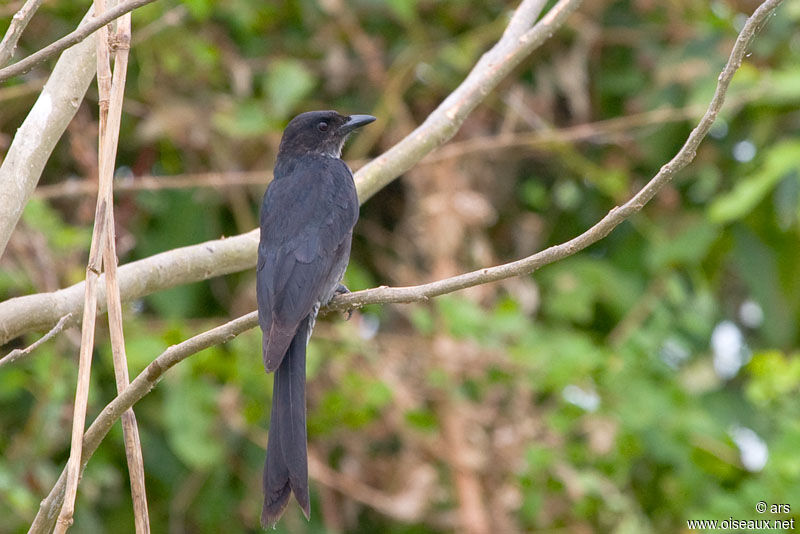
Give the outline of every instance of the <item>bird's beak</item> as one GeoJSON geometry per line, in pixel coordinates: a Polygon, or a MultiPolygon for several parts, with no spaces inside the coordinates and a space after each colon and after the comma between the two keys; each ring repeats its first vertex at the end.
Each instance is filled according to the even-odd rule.
{"type": "Polygon", "coordinates": [[[371,123],[376,120],[376,117],[369,115],[364,114],[360,115],[352,115],[348,117],[348,121],[343,124],[340,129],[346,133],[348,133],[358,128],[371,123]]]}

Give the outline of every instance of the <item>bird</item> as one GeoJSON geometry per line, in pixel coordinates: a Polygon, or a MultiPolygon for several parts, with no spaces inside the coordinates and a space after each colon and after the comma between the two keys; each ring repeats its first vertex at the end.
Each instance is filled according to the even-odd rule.
{"type": "Polygon", "coordinates": [[[320,307],[328,303],[334,295],[349,292],[341,283],[349,260],[353,232],[359,213],[359,204],[352,171],[341,158],[342,148],[348,136],[355,130],[376,120],[375,116],[360,114],[346,116],[332,110],[304,112],[293,118],[284,130],[276,159],[273,178],[264,195],[260,213],[260,235],[256,276],[259,325],[262,331],[263,364],[267,373],[275,372],[266,458],[263,476],[264,499],[261,520],[262,527],[274,526],[285,510],[292,492],[307,520],[310,516],[307,457],[305,379],[306,348],[320,307]]]}

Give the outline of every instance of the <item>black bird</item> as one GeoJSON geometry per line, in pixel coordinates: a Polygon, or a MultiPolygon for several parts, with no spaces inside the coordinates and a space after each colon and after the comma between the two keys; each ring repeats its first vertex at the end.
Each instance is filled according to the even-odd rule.
{"type": "Polygon", "coordinates": [[[260,238],[257,269],[257,293],[259,322],[262,330],[263,358],[266,371],[275,373],[267,452],[263,478],[264,500],[261,522],[264,527],[274,525],[283,513],[292,491],[307,519],[310,512],[307,459],[305,385],[306,347],[320,306],[324,305],[336,294],[348,291],[341,283],[349,259],[353,228],[358,218],[359,206],[352,172],[340,157],[344,141],[355,129],[375,121],[375,117],[368,115],[343,116],[334,111],[313,111],[300,114],[290,121],[285,130],[280,144],[272,182],[265,193],[260,214],[260,238]]]}

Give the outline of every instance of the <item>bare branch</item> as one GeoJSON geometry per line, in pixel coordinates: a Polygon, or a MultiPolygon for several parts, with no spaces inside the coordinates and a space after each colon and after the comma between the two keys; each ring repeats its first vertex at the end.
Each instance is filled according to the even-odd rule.
{"type": "Polygon", "coordinates": [[[10,25],[0,45],[0,66],[5,65],[13,56],[19,39],[21,35],[31,19],[44,0],[27,0],[23,6],[12,18],[10,25]]]}
{"type": "MultiPolygon", "coordinates": [[[[120,293],[117,278],[117,256],[115,246],[115,231],[113,201],[113,174],[118,144],[131,37],[131,16],[129,12],[120,18],[113,40],[113,48],[115,52],[114,72],[107,94],[100,94],[100,102],[108,102],[107,120],[101,120],[99,163],[100,181],[107,181],[111,184],[106,190],[107,212],[107,229],[103,260],[105,275],[109,328],[115,376],[118,395],[129,385],[128,365],[125,347],[120,293]]],[[[136,534],[149,534],[150,530],[142,451],[138,427],[133,409],[129,408],[122,415],[123,437],[131,487],[136,534]]],[[[108,58],[112,43],[104,27],[100,31],[103,38],[98,39],[98,58],[104,57],[103,71],[109,67],[108,58]],[[101,54],[101,47],[106,51],[101,54]]],[[[98,74],[102,67],[98,62],[98,74]]]]}
{"type": "MultiPolygon", "coordinates": [[[[464,82],[434,112],[438,120],[428,120],[378,159],[377,163],[367,165],[355,174],[360,201],[364,201],[381,187],[395,178],[437,146],[451,137],[467,115],[511,69],[563,23],[568,13],[577,7],[579,0],[562,0],[531,30],[529,25],[538,15],[544,2],[540,0],[526,0],[521,3],[499,43],[485,54],[464,82]],[[522,45],[517,42],[526,39],[522,45]]],[[[255,267],[258,229],[234,237],[171,250],[121,267],[119,273],[123,301],[131,300],[159,290],[255,267]]],[[[0,303],[0,345],[29,330],[48,328],[61,316],[69,312],[80,314],[83,282],[53,293],[23,296],[0,303]]]]}
{"type": "Polygon", "coordinates": [[[88,19],[72,32],[18,62],[4,68],[0,69],[0,82],[29,71],[34,67],[51,57],[82,41],[101,27],[129,12],[155,1],[156,0],[128,0],[107,11],[101,16],[88,19]]]}
{"type": "MultiPolygon", "coordinates": [[[[259,236],[258,229],[238,236],[175,249],[120,266],[118,271],[120,288],[123,302],[137,299],[149,294],[175,286],[199,281],[216,276],[237,272],[255,265],[255,254],[259,236]]],[[[67,326],[73,325],[83,312],[84,281],[69,287],[53,292],[17,297],[0,303],[0,345],[27,331],[40,329],[47,330],[62,316],[71,312],[77,314],[67,321],[67,326]]],[[[102,283],[99,289],[98,311],[105,311],[105,290],[102,283]]]]}
{"type": "Polygon", "coordinates": [[[67,314],[61,318],[55,326],[46,334],[29,346],[23,349],[15,349],[1,359],[0,360],[0,368],[4,365],[14,363],[26,355],[31,353],[40,346],[59,333],[63,328],[71,314],[67,314]]]}
{"type": "MultiPolygon", "coordinates": [[[[95,46],[93,42],[84,42],[63,53],[28,116],[17,131],[0,167],[0,256],[4,251],[8,241],[54,147],[77,110],[94,75],[95,46]]],[[[57,318],[48,324],[56,323],[57,318]]]]}
{"type": "MultiPolygon", "coordinates": [[[[114,186],[115,193],[133,191],[156,191],[168,189],[180,189],[196,187],[210,187],[215,189],[256,185],[262,187],[271,180],[271,168],[258,171],[240,171],[216,172],[162,176],[137,176],[131,180],[116,180],[114,186]]],[[[45,199],[78,197],[96,193],[98,188],[94,181],[73,179],[50,185],[39,186],[34,193],[36,197],[45,199]]]]}

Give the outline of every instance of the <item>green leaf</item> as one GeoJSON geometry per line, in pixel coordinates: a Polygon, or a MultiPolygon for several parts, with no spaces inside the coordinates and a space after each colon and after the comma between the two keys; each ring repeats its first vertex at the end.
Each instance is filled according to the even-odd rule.
{"type": "Polygon", "coordinates": [[[416,410],[409,410],[404,415],[406,422],[411,426],[419,430],[430,432],[435,431],[438,427],[438,421],[435,414],[429,410],[423,409],[418,409],[416,410]]]}
{"type": "Polygon", "coordinates": [[[205,20],[209,18],[212,12],[214,5],[214,0],[185,0],[184,3],[193,17],[199,20],[205,20]]]}
{"type": "Polygon", "coordinates": [[[185,464],[194,469],[209,469],[223,460],[223,451],[220,439],[214,432],[214,423],[216,411],[216,389],[202,380],[181,379],[170,383],[165,389],[166,393],[164,411],[166,425],[168,429],[168,442],[175,453],[185,464]]]}
{"type": "Polygon", "coordinates": [[[747,396],[758,404],[763,405],[780,399],[793,397],[800,388],[800,358],[788,356],[778,350],[771,350],[756,354],[748,364],[747,369],[752,378],[747,387],[747,396]]]}
{"type": "Polygon", "coordinates": [[[242,139],[247,138],[260,137],[264,134],[275,129],[275,124],[267,111],[267,107],[262,101],[250,100],[238,103],[232,111],[215,113],[212,118],[213,124],[221,133],[234,138],[242,139]]]}
{"type": "Polygon", "coordinates": [[[302,100],[309,94],[316,84],[315,76],[299,61],[286,59],[275,61],[270,67],[265,79],[266,90],[275,118],[286,118],[302,100]]]}
{"type": "Polygon", "coordinates": [[[539,278],[543,287],[543,311],[553,317],[586,325],[594,319],[596,304],[602,304],[619,316],[626,312],[638,296],[640,289],[636,281],[624,272],[619,270],[606,260],[581,256],[570,258],[542,270],[539,278]]]}
{"type": "Polygon", "coordinates": [[[659,235],[653,236],[649,244],[649,251],[646,256],[651,271],[657,271],[668,265],[693,265],[699,263],[706,255],[710,247],[720,235],[720,229],[717,225],[708,223],[705,219],[697,219],[674,236],[659,235]]]}
{"type": "Polygon", "coordinates": [[[764,162],[758,170],[735,185],[731,191],[719,197],[709,208],[709,218],[712,222],[725,223],[742,218],[748,214],[776,185],[786,174],[800,165],[800,141],[795,140],[781,142],[768,149],[764,158],[764,162]]]}
{"type": "Polygon", "coordinates": [[[398,18],[407,23],[414,22],[416,19],[417,0],[386,0],[386,4],[390,9],[398,18]]]}
{"type": "Polygon", "coordinates": [[[769,90],[765,91],[764,96],[759,99],[759,101],[777,104],[787,104],[800,101],[800,70],[794,69],[788,70],[776,70],[765,76],[769,90]]]}

